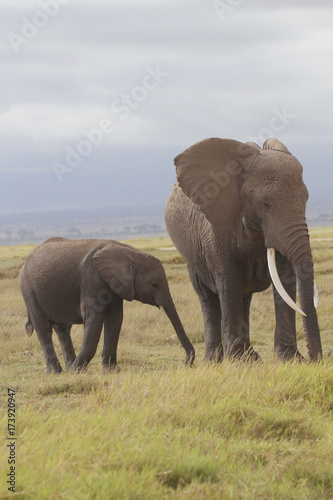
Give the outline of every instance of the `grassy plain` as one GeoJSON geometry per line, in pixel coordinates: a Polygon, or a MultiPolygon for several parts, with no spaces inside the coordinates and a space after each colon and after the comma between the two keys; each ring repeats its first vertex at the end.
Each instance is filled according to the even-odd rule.
{"type": "MultiPolygon", "coordinates": [[[[18,288],[18,270],[32,246],[0,248],[0,347],[1,413],[2,452],[0,456],[0,498],[37,499],[268,499],[333,499],[333,359],[316,365],[275,362],[273,353],[274,309],[271,289],[255,296],[251,311],[251,336],[254,347],[264,359],[262,364],[225,363],[208,366],[202,364],[204,350],[202,319],[198,300],[190,284],[185,265],[175,250],[163,250],[173,243],[168,239],[130,241],[133,245],[160,258],[164,264],[174,299],[185,328],[196,348],[197,358],[191,370],[183,366],[184,354],[165,315],[154,308],[134,302],[125,304],[124,322],[119,344],[119,373],[102,374],[100,360],[101,344],[86,373],[74,374],[46,375],[43,356],[36,334],[29,338],[25,333],[26,310],[18,288]],[[17,441],[16,495],[7,490],[6,474],[9,470],[7,444],[7,387],[15,388],[17,441]]],[[[312,230],[312,245],[315,263],[316,281],[320,298],[318,313],[325,356],[333,346],[333,230],[312,230]]],[[[82,339],[82,328],[73,327],[74,346],[78,349],[82,339]]],[[[300,351],[306,354],[301,321],[297,321],[300,351]]],[[[56,350],[63,366],[59,343],[55,337],[56,350]]]]}

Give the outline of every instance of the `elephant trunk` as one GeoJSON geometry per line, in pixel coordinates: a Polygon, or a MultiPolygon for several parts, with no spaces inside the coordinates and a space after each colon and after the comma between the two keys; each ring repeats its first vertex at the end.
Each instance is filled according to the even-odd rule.
{"type": "Polygon", "coordinates": [[[180,341],[186,352],[186,357],[185,364],[192,365],[195,358],[195,352],[194,348],[192,344],[188,338],[185,332],[182,324],[178,315],[177,311],[171,298],[170,299],[167,304],[163,306],[163,308],[171,323],[180,341]]]}
{"type": "Polygon", "coordinates": [[[308,253],[302,260],[294,265],[296,274],[299,293],[299,300],[302,308],[306,315],[303,318],[304,331],[308,349],[310,360],[315,361],[322,357],[322,349],[317,315],[314,300],[314,275],[313,262],[310,247],[308,253]]]}
{"type": "MultiPolygon", "coordinates": [[[[289,242],[281,247],[277,241],[274,247],[287,257],[294,267],[297,280],[301,310],[299,310],[303,315],[303,324],[310,360],[315,361],[322,357],[322,349],[317,315],[315,307],[317,300],[315,283],[314,282],[314,269],[308,231],[306,223],[305,222],[299,225],[294,225],[286,230],[280,241],[289,242]]],[[[290,305],[297,311],[297,306],[290,305]]],[[[268,253],[271,249],[268,247],[268,253]]],[[[268,259],[268,262],[270,259],[268,254],[268,259]]]]}

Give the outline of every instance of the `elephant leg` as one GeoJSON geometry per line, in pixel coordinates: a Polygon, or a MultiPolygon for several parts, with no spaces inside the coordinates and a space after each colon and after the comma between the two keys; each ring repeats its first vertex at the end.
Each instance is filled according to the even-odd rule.
{"type": "Polygon", "coordinates": [[[226,353],[229,357],[236,358],[250,359],[255,360],[260,359],[259,355],[256,353],[250,343],[249,326],[249,313],[251,300],[251,296],[243,298],[242,279],[237,265],[232,269],[228,269],[228,272],[223,276],[219,276],[217,280],[217,287],[219,291],[219,296],[222,312],[223,340],[226,353]]]}
{"type": "Polygon", "coordinates": [[[223,347],[222,340],[221,317],[221,309],[218,295],[214,293],[204,285],[198,276],[192,268],[188,266],[188,270],[193,287],[197,294],[199,299],[202,311],[204,322],[205,357],[206,361],[214,360],[220,363],[223,359],[223,347]]]}
{"type": "Polygon", "coordinates": [[[75,351],[72,342],[70,335],[71,327],[73,325],[63,326],[57,325],[53,325],[54,330],[55,330],[59,340],[62,350],[65,362],[66,369],[70,368],[76,357],[75,351]]]}
{"type": "Polygon", "coordinates": [[[52,336],[52,328],[51,324],[39,308],[38,304],[34,304],[33,310],[29,309],[29,316],[32,323],[35,329],[40,343],[42,348],[46,364],[46,372],[49,373],[55,372],[56,373],[61,373],[62,369],[58,359],[53,345],[52,336]]]}
{"type": "MultiPolygon", "coordinates": [[[[244,319],[243,328],[245,329],[250,341],[250,307],[252,299],[252,294],[248,296],[243,298],[243,307],[244,319]]],[[[246,353],[246,358],[249,359],[258,360],[262,359],[260,357],[253,348],[251,344],[246,353]]]]}
{"type": "Polygon", "coordinates": [[[249,332],[249,327],[250,323],[249,318],[250,320],[250,307],[252,299],[252,294],[248,296],[243,298],[243,306],[244,316],[244,320],[247,326],[249,332]]]}
{"type": "Polygon", "coordinates": [[[106,370],[111,370],[117,368],[117,349],[119,337],[123,319],[123,301],[119,296],[114,296],[112,302],[107,308],[104,324],[104,344],[102,354],[102,367],[106,370]]]}
{"type": "MultiPolygon", "coordinates": [[[[288,305],[284,301],[273,286],[274,299],[275,305],[276,325],[274,343],[274,347],[275,353],[279,359],[286,360],[290,360],[295,358],[299,360],[305,360],[297,348],[295,315],[295,311],[288,305]]],[[[296,301],[296,277],[294,269],[291,263],[283,256],[278,252],[276,252],[276,264],[280,279],[286,291],[295,303],[296,301]]]]}
{"type": "Polygon", "coordinates": [[[105,312],[97,313],[96,311],[92,310],[90,314],[84,316],[83,320],[84,328],[84,332],[82,345],[79,353],[70,368],[72,371],[85,369],[88,364],[94,356],[96,352],[98,344],[101,334],[104,318],[105,312]]]}

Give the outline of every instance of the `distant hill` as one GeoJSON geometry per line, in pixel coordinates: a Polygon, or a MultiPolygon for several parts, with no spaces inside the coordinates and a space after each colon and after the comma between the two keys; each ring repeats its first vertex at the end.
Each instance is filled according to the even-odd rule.
{"type": "Polygon", "coordinates": [[[314,191],[310,193],[309,200],[307,206],[307,218],[309,226],[333,226],[333,193],[328,191],[314,191]]]}
{"type": "Polygon", "coordinates": [[[0,245],[11,245],[16,244],[39,243],[50,237],[57,235],[72,238],[107,238],[122,239],[144,237],[166,236],[167,232],[164,223],[163,206],[147,207],[110,208],[82,210],[66,210],[24,213],[0,214],[0,245]]]}
{"type": "MultiPolygon", "coordinates": [[[[33,243],[39,243],[52,236],[58,235],[70,238],[106,238],[123,239],[145,237],[167,236],[164,220],[164,205],[143,207],[112,207],[89,209],[67,209],[8,213],[10,214],[0,213],[0,245],[9,245],[33,243]]],[[[309,226],[333,226],[333,196],[330,192],[311,193],[307,208],[307,218],[309,226]]]]}

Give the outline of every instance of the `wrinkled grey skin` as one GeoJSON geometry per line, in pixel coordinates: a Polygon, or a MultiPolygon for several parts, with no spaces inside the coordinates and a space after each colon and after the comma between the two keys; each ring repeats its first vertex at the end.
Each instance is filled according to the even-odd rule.
{"type": "MultiPolygon", "coordinates": [[[[170,236],[178,250],[187,263],[191,281],[200,301],[204,320],[205,358],[221,360],[225,354],[235,357],[245,356],[259,359],[258,355],[251,346],[249,332],[249,311],[253,293],[267,289],[271,282],[267,264],[267,247],[275,247],[277,268],[284,288],[295,302],[297,281],[301,308],[306,313],[303,322],[310,360],[317,360],[322,357],[322,350],[317,316],[313,301],[314,276],[313,263],[305,214],[308,191],[302,179],[302,166],[283,144],[275,139],[268,139],[261,148],[255,143],[245,144],[234,140],[212,138],[196,143],[175,158],[175,162],[178,182],[174,186],[165,208],[165,221],[170,236]]],[[[276,323],[274,346],[277,357],[287,360],[294,358],[303,359],[297,348],[295,322],[295,312],[283,301],[274,288],[276,323]]]]}
{"type": "Polygon", "coordinates": [[[186,352],[186,363],[192,364],[195,356],[194,348],[185,333],[171,297],[166,276],[161,262],[152,256],[141,252],[130,246],[111,240],[71,240],[57,237],[48,240],[33,250],[26,260],[20,274],[20,287],[28,312],[27,332],[30,336],[35,328],[42,347],[46,363],[47,372],[62,372],[52,341],[52,328],[56,331],[63,352],[66,368],[72,370],[84,368],[94,356],[104,323],[104,345],[102,355],[102,366],[106,369],[114,368],[117,364],[117,346],[123,318],[123,300],[138,300],[143,303],[163,307],[175,330],[186,352]],[[84,323],[84,335],[80,352],[76,358],[70,335],[71,325],[84,323]]]}

